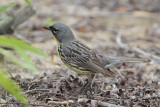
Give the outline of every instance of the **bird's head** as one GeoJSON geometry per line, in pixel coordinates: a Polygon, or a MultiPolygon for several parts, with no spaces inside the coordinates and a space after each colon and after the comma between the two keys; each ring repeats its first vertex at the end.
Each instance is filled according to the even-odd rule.
{"type": "Polygon", "coordinates": [[[56,23],[52,25],[47,27],[43,27],[43,28],[51,31],[54,37],[57,41],[57,42],[61,43],[65,43],[70,41],[75,40],[75,38],[72,32],[69,27],[61,23],[56,23]]]}

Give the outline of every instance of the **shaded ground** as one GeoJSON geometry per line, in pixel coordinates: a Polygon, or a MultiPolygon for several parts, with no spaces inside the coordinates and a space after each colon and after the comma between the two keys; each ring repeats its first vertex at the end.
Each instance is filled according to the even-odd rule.
{"type": "MultiPolygon", "coordinates": [[[[154,0],[154,2],[141,0],[107,0],[107,4],[105,0],[94,1],[96,2],[80,0],[75,1],[69,0],[65,1],[61,0],[56,1],[54,0],[47,0],[43,1],[35,0],[32,3],[33,7],[36,11],[35,15],[20,26],[16,30],[12,36],[14,36],[30,43],[39,48],[48,54],[51,57],[47,59],[29,53],[30,58],[31,57],[40,73],[39,75],[34,75],[23,69],[19,68],[10,62],[5,62],[8,71],[12,74],[13,78],[22,88],[31,106],[97,106],[114,106],[118,105],[123,106],[141,106],[139,107],[153,106],[157,107],[160,106],[160,66],[159,68],[160,60],[160,21],[158,12],[160,11],[159,0],[154,0]],[[70,26],[77,38],[81,41],[86,44],[97,53],[110,55],[111,56],[120,56],[138,58],[144,58],[149,60],[149,62],[143,63],[129,63],[120,65],[112,69],[120,72],[125,78],[125,80],[117,79],[110,81],[99,73],[95,78],[90,89],[90,87],[82,92],[78,92],[79,89],[89,82],[85,76],[77,76],[77,74],[70,70],[62,63],[57,54],[56,49],[56,43],[50,32],[41,29],[41,27],[45,25],[47,18],[52,18],[56,22],[60,22],[70,26]],[[54,64],[51,63],[51,58],[54,51],[54,64]],[[121,36],[117,35],[121,32],[121,36]],[[119,42],[119,37],[121,41],[119,42]]],[[[19,103],[11,96],[4,91],[0,92],[1,96],[1,102],[9,103],[1,106],[24,106],[19,103]]],[[[20,4],[20,6],[25,6],[24,2],[17,0],[20,4]]]]}

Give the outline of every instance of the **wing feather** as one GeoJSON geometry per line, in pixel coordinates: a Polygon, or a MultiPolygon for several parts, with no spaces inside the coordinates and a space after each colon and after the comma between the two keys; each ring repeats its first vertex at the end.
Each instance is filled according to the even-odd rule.
{"type": "Polygon", "coordinates": [[[96,56],[96,55],[91,49],[80,42],[78,41],[73,41],[71,44],[62,46],[61,49],[62,47],[61,51],[63,52],[61,52],[65,57],[65,61],[66,61],[72,65],[70,65],[71,67],[74,63],[74,65],[78,65],[76,66],[82,69],[80,70],[87,70],[91,72],[92,73],[101,73],[105,75],[111,76],[115,76],[115,73],[112,72],[106,69],[102,63],[100,62],[96,56]]]}

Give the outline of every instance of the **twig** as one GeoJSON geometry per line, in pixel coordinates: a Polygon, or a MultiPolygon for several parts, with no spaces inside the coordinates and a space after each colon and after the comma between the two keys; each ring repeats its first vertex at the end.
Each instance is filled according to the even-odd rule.
{"type": "Polygon", "coordinates": [[[53,92],[52,93],[50,89],[32,89],[34,90],[29,90],[21,93],[25,94],[41,91],[39,93],[43,91],[43,93],[44,93],[48,94],[46,93],[51,94],[62,96],[66,96],[65,97],[67,96],[68,99],[69,97],[75,99],[78,97],[68,96],[66,95],[62,93],[53,92]]]}
{"type": "Polygon", "coordinates": [[[143,55],[144,57],[151,60],[152,62],[154,60],[155,61],[159,63],[160,63],[160,57],[157,56],[153,54],[149,53],[146,52],[140,49],[141,48],[133,47],[129,46],[128,44],[122,43],[121,38],[121,33],[119,32],[116,39],[117,44],[122,48],[136,52],[143,55]]]}
{"type": "Polygon", "coordinates": [[[49,92],[51,90],[47,89],[32,89],[34,90],[29,90],[21,93],[29,93],[39,91],[45,91],[49,92]]]}
{"type": "Polygon", "coordinates": [[[67,101],[48,101],[48,104],[51,104],[62,105],[60,104],[67,105],[75,102],[73,100],[69,100],[67,101]]]}
{"type": "MultiPolygon", "coordinates": [[[[8,102],[6,103],[0,103],[0,106],[1,107],[1,105],[5,105],[16,104],[20,104],[25,105],[23,103],[17,102],[8,102]]],[[[30,105],[34,106],[39,107],[37,106],[44,107],[53,107],[48,105],[42,104],[27,104],[30,105]]]]}
{"type": "MultiPolygon", "coordinates": [[[[96,106],[105,107],[122,107],[124,106],[114,105],[116,104],[111,104],[109,103],[96,100],[92,100],[90,101],[92,105],[96,106]]],[[[77,102],[81,103],[85,103],[89,101],[91,99],[81,98],[77,100],[79,101],[77,102]]]]}

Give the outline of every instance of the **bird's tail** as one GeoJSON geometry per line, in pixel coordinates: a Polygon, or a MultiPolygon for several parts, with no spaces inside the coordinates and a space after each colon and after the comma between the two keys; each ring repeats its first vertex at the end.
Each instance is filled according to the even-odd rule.
{"type": "Polygon", "coordinates": [[[130,63],[143,62],[148,62],[146,59],[134,58],[118,57],[116,57],[104,55],[96,54],[98,55],[96,55],[100,62],[106,67],[114,66],[120,64],[128,62],[130,63]]]}
{"type": "Polygon", "coordinates": [[[132,58],[119,58],[118,60],[123,63],[126,62],[148,62],[148,60],[144,59],[132,58]]]}

